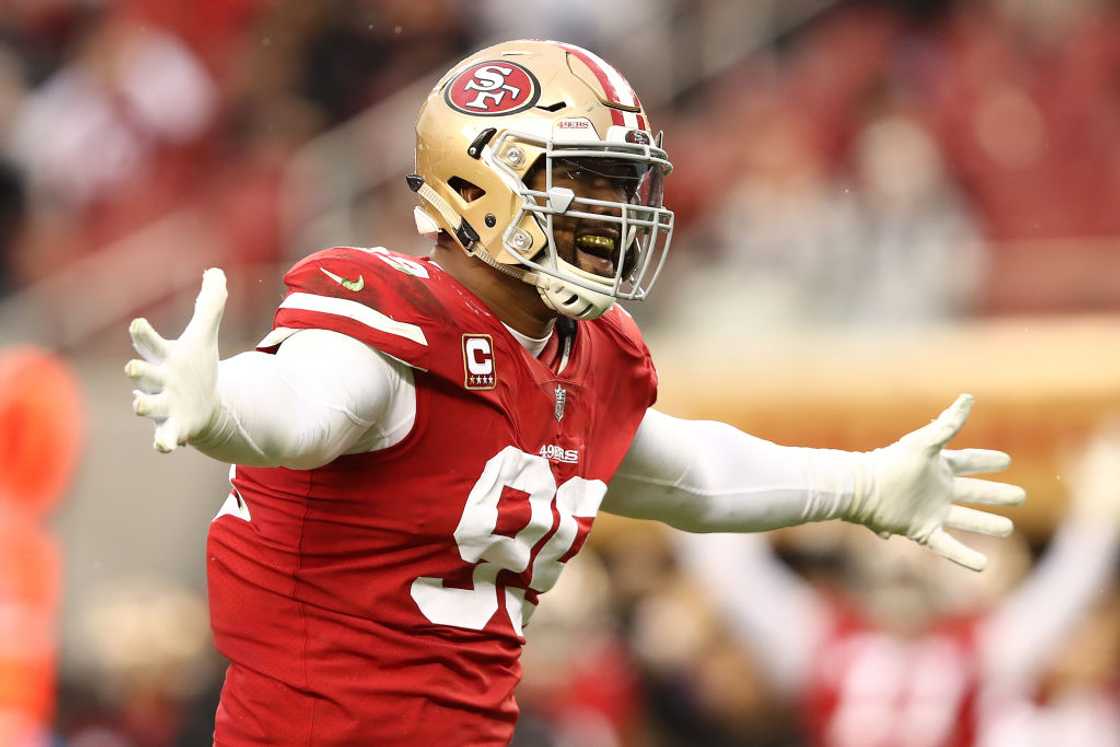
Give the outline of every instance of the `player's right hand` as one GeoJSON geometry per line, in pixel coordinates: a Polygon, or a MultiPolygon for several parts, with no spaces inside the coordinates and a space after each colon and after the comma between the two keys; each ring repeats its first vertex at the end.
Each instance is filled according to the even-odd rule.
{"type": "Polygon", "coordinates": [[[210,268],[204,272],[201,290],[196,298],[194,314],[178,339],[166,340],[158,334],[145,318],[134,319],[129,328],[133,346],[143,359],[132,359],[125,365],[125,373],[136,385],[132,406],[136,415],[152,418],[156,425],[153,445],[156,450],[167,453],[203,433],[217,412],[218,333],[227,297],[226,279],[222,269],[210,268]]]}

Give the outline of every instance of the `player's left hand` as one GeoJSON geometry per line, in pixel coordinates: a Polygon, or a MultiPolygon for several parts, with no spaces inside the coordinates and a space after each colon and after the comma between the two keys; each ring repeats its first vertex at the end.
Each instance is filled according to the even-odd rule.
{"type": "Polygon", "coordinates": [[[139,387],[134,391],[133,408],[135,414],[152,419],[156,424],[153,447],[166,454],[202,434],[211,424],[218,407],[217,381],[218,363],[218,335],[227,297],[226,278],[221,269],[211,268],[204,273],[201,289],[196,299],[194,314],[178,340],[168,340],[159,335],[145,319],[134,319],[129,329],[134,347],[143,359],[129,360],[124,371],[139,387]]]}
{"type": "Polygon", "coordinates": [[[865,525],[882,536],[900,534],[969,569],[980,571],[986,566],[987,557],[948,534],[946,529],[955,529],[1002,537],[1009,535],[1013,529],[1012,521],[1005,517],[956,504],[961,502],[1008,506],[1022,504],[1026,492],[1018,486],[963,476],[1002,471],[1010,465],[1010,457],[1004,452],[982,449],[948,450],[944,448],[962,427],[972,407],[972,395],[963,394],[936,419],[889,446],[867,454],[869,468],[844,516],[845,520],[865,525]]]}

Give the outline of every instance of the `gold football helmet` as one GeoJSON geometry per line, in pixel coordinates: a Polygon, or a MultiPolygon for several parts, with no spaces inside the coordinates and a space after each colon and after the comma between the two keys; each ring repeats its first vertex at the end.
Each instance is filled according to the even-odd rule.
{"type": "Polygon", "coordinates": [[[422,201],[416,212],[417,229],[426,234],[445,230],[471,255],[508,274],[536,286],[545,304],[570,318],[591,319],[604,313],[616,299],[645,299],[666,258],[673,230],[673,213],[662,206],[663,179],[672,170],[659,133],[655,136],[640,102],[625,79],[611,66],[584,48],[552,41],[523,40],[503,43],[481,50],[459,63],[438,82],[421,109],[416,128],[415,172],[407,181],[422,201]],[[598,275],[559,256],[552,224],[557,215],[602,227],[584,243],[608,257],[610,270],[598,275]],[[594,199],[553,184],[554,169],[567,164],[602,175],[627,172],[626,202],[594,199]],[[543,168],[544,190],[530,189],[526,175],[543,168]]]}

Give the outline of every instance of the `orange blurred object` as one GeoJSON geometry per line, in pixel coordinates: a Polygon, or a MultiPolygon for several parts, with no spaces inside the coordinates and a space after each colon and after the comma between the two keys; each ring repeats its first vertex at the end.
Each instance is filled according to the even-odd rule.
{"type": "Polygon", "coordinates": [[[20,512],[0,506],[0,603],[5,611],[0,621],[0,696],[0,745],[21,744],[5,741],[3,728],[20,725],[20,730],[46,727],[53,715],[57,640],[56,632],[61,592],[61,556],[57,545],[44,526],[20,512]]]}
{"type": "Polygon", "coordinates": [[[49,353],[29,346],[0,351],[0,610],[0,713],[0,745],[39,745],[53,715],[57,640],[56,629],[60,602],[61,554],[42,519],[61,499],[77,464],[82,433],[83,411],[78,383],[64,362],[49,353]]]}
{"type": "Polygon", "coordinates": [[[59,501],[77,465],[83,427],[83,411],[79,386],[75,377],[64,362],[47,352],[33,347],[21,347],[0,351],[0,505],[20,508],[31,516],[42,517],[59,501]]]}

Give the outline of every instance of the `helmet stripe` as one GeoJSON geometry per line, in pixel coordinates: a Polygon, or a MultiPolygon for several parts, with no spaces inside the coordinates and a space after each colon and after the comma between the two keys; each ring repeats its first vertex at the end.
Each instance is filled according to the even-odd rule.
{"type": "Polygon", "coordinates": [[[638,106],[637,99],[632,89],[626,80],[615,68],[592,52],[576,46],[564,44],[565,48],[574,54],[589,67],[603,86],[606,97],[613,103],[631,106],[638,106]]]}
{"type": "MultiPolygon", "coordinates": [[[[628,106],[642,106],[630,85],[626,80],[615,68],[592,52],[574,45],[559,43],[559,45],[582,61],[593,73],[603,89],[605,98],[612,103],[628,106]]],[[[623,125],[632,129],[645,129],[643,117],[634,113],[611,109],[612,122],[617,125],[623,125]]]]}

